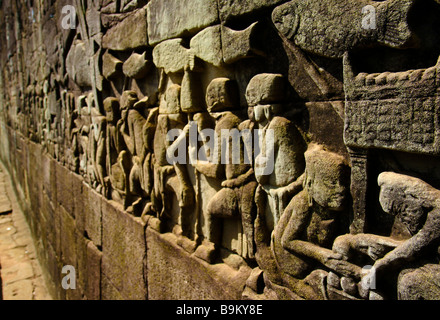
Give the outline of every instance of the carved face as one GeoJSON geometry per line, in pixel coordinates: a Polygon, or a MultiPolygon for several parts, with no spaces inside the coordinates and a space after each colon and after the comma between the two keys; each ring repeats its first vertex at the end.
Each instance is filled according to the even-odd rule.
{"type": "Polygon", "coordinates": [[[163,108],[166,114],[179,114],[181,111],[181,105],[180,101],[181,93],[181,86],[176,84],[173,84],[169,86],[169,87],[166,91],[164,105],[163,103],[164,108],[163,108]]]}
{"type": "Polygon", "coordinates": [[[106,118],[109,123],[113,123],[115,120],[115,118],[113,110],[109,109],[111,110],[106,110],[106,118]]]}
{"type": "Polygon", "coordinates": [[[106,119],[108,123],[113,123],[115,124],[119,117],[118,115],[119,106],[119,102],[117,98],[109,97],[104,100],[104,108],[106,116],[106,119]]]}
{"type": "Polygon", "coordinates": [[[308,190],[311,197],[321,206],[330,209],[334,211],[340,211],[344,209],[345,201],[347,193],[347,188],[339,178],[329,177],[325,172],[321,172],[314,176],[313,180],[309,179],[307,180],[309,184],[308,190]]]}
{"type": "Polygon", "coordinates": [[[414,193],[413,201],[409,201],[409,202],[415,202],[419,197],[415,194],[415,187],[419,182],[412,177],[399,174],[392,172],[385,172],[380,174],[378,178],[378,183],[380,187],[379,201],[381,205],[383,210],[387,213],[395,215],[400,211],[405,210],[404,202],[406,202],[408,206],[408,201],[411,197],[410,195],[414,193]],[[412,192],[411,189],[414,189],[412,192]]]}
{"type": "Polygon", "coordinates": [[[249,107],[248,110],[248,118],[252,121],[256,121],[255,116],[254,107],[249,107]]]}
{"type": "Polygon", "coordinates": [[[391,172],[387,172],[380,174],[378,180],[380,188],[379,200],[382,207],[385,212],[396,216],[407,228],[414,235],[422,226],[428,211],[432,210],[438,196],[438,192],[433,187],[419,179],[409,176],[398,174],[391,172]]]}
{"type": "Polygon", "coordinates": [[[305,153],[306,163],[306,174],[305,187],[309,193],[310,197],[314,199],[315,202],[321,206],[335,211],[339,211],[344,209],[346,197],[348,192],[347,184],[348,172],[347,174],[348,168],[343,158],[336,154],[324,150],[318,147],[314,148],[313,147],[305,153]]]}
{"type": "Polygon", "coordinates": [[[274,116],[278,114],[281,108],[281,105],[277,104],[262,105],[258,104],[253,109],[254,117],[256,122],[257,122],[264,125],[267,122],[272,120],[274,116]]]}
{"type": "Polygon", "coordinates": [[[207,108],[209,112],[216,112],[227,111],[235,109],[238,105],[238,89],[235,81],[227,78],[216,78],[208,86],[206,94],[206,98],[207,108]]]}
{"type": "Polygon", "coordinates": [[[267,115],[269,115],[269,111],[267,111],[265,110],[269,107],[268,106],[260,105],[256,105],[254,108],[254,114],[256,122],[261,123],[265,123],[267,119],[267,115]]]}
{"type": "Polygon", "coordinates": [[[379,197],[379,201],[382,207],[382,208],[386,213],[391,214],[393,213],[394,201],[393,192],[392,188],[386,187],[382,187],[380,191],[379,197]]]}
{"type": "Polygon", "coordinates": [[[134,105],[138,100],[136,92],[132,91],[124,91],[121,98],[121,102],[120,105],[122,110],[126,110],[132,108],[134,105]]]}
{"type": "Polygon", "coordinates": [[[387,185],[382,187],[379,197],[380,204],[385,212],[397,217],[406,227],[413,236],[423,225],[425,215],[426,217],[426,212],[430,210],[430,208],[426,208],[422,200],[409,194],[406,194],[401,186],[395,187],[387,185]]]}

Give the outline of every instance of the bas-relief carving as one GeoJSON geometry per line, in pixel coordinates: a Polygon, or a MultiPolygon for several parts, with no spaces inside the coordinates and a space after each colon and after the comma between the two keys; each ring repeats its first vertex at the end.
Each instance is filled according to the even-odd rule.
{"type": "MultiPolygon", "coordinates": [[[[304,229],[302,218],[313,226],[313,218],[307,218],[306,210],[298,210],[301,206],[308,207],[305,197],[300,198],[301,192],[292,201],[293,213],[285,212],[272,235],[272,253],[276,261],[276,268],[272,265],[266,281],[283,282],[295,292],[302,291],[304,297],[331,299],[375,299],[394,298],[393,285],[397,286],[397,299],[434,298],[438,289],[436,280],[438,259],[435,247],[430,256],[431,262],[422,262],[423,267],[413,267],[409,264],[425,246],[436,241],[435,231],[431,230],[429,240],[425,239],[425,230],[430,228],[429,224],[423,229],[421,220],[426,219],[426,210],[421,202],[399,205],[399,199],[406,196],[405,187],[400,192],[396,191],[398,183],[405,184],[413,178],[392,173],[379,175],[380,201],[383,210],[398,215],[401,210],[406,218],[395,218],[408,229],[413,237],[405,241],[398,240],[394,234],[387,237],[363,233],[368,229],[367,192],[372,189],[368,173],[368,150],[372,148],[384,148],[399,151],[424,154],[436,154],[435,119],[429,113],[435,114],[438,86],[436,82],[438,66],[425,69],[397,73],[387,72],[380,74],[360,74],[355,77],[349,55],[361,41],[351,41],[358,36],[356,29],[343,28],[355,38],[341,37],[350,42],[349,46],[338,44],[339,53],[331,46],[319,45],[319,41],[312,41],[302,34],[308,25],[299,23],[302,11],[313,12],[314,8],[320,12],[320,5],[314,2],[300,3],[292,1],[276,9],[273,14],[274,21],[281,33],[305,51],[329,57],[343,57],[345,93],[347,98],[345,113],[345,141],[349,149],[352,160],[351,188],[353,199],[353,215],[350,228],[351,234],[343,235],[325,245],[314,246],[319,240],[319,231],[315,230],[314,241],[304,229]],[[385,284],[384,277],[392,275],[396,267],[401,271],[396,284],[385,284]],[[316,266],[310,275],[306,271],[311,259],[324,267],[325,271],[316,266]],[[283,277],[279,278],[280,271],[303,281],[299,283],[283,277]],[[376,291],[369,286],[374,281],[383,281],[376,291]],[[394,186],[386,188],[388,181],[393,176],[394,186]],[[422,286],[429,280],[433,281],[426,290],[422,286]],[[362,270],[369,262],[373,265],[372,269],[362,270]],[[371,260],[362,260],[362,254],[367,255],[371,260]],[[312,286],[313,290],[308,292],[304,285],[312,286]],[[300,242],[301,236],[308,238],[306,242],[300,242]],[[281,255],[287,250],[290,254],[281,255]],[[300,259],[294,257],[299,254],[300,259]]],[[[393,33],[394,39],[401,39],[402,49],[412,36],[405,17],[393,33]]],[[[395,7],[391,0],[379,5],[390,6],[388,13],[394,16],[406,17],[414,2],[405,2],[405,6],[395,7]]],[[[417,199],[427,192],[420,188],[412,194],[417,199]]],[[[382,41],[379,36],[375,41],[393,47],[397,42],[382,41]]],[[[388,26],[379,24],[378,29],[387,34],[388,26]]],[[[338,18],[333,18],[325,21],[334,23],[338,18]]],[[[306,177],[309,168],[306,161],[306,177]]],[[[418,179],[419,184],[425,183],[418,179]]],[[[316,23],[322,23],[316,18],[316,23]]],[[[344,26],[336,23],[338,27],[344,26]]]]}
{"type": "Polygon", "coordinates": [[[333,58],[341,58],[345,52],[374,45],[385,45],[398,48],[407,46],[411,40],[412,34],[407,22],[410,10],[415,1],[413,0],[395,1],[389,0],[382,3],[367,0],[357,1],[342,1],[332,0],[323,2],[314,0],[299,1],[291,1],[276,8],[273,12],[272,18],[274,23],[280,32],[302,49],[316,54],[333,58]],[[376,10],[376,28],[363,28],[362,22],[365,16],[363,8],[370,5],[376,10]]]}
{"type": "MultiPolygon", "coordinates": [[[[244,160],[244,152],[240,153],[240,163],[234,163],[232,159],[232,139],[228,139],[226,145],[219,139],[217,148],[207,150],[207,159],[211,158],[211,153],[218,152],[217,158],[222,160],[222,155],[228,159],[225,164],[199,160],[195,163],[196,174],[205,176],[206,178],[217,179],[221,180],[221,188],[208,202],[203,219],[208,230],[205,239],[217,246],[225,245],[245,258],[254,258],[254,232],[253,228],[254,212],[253,196],[256,185],[253,168],[250,164],[246,164],[244,160]],[[235,245],[228,244],[224,239],[238,230],[242,236],[235,245]]],[[[236,130],[240,132],[251,129],[252,125],[250,121],[242,119],[242,114],[234,114],[239,107],[239,101],[237,84],[233,80],[226,78],[218,78],[211,81],[207,89],[206,95],[207,113],[199,113],[194,116],[194,121],[200,122],[198,128],[199,134],[203,135],[203,130],[213,127],[216,135],[221,136],[222,130],[236,130]]],[[[199,250],[195,255],[205,258],[206,251],[199,250]]],[[[245,146],[241,136],[240,145],[245,146]]],[[[209,260],[213,256],[207,256],[209,260]]]]}
{"type": "Polygon", "coordinates": [[[339,254],[347,261],[360,261],[367,258],[371,262],[373,273],[364,274],[358,288],[358,293],[362,298],[383,299],[397,291],[398,299],[438,299],[439,295],[438,241],[439,233],[436,203],[438,202],[438,190],[421,180],[417,178],[392,172],[383,172],[378,178],[380,204],[385,212],[396,217],[392,235],[388,237],[371,234],[356,234],[344,235],[337,238],[333,245],[333,251],[339,254]],[[386,283],[383,277],[392,277],[397,275],[397,283],[386,283]],[[406,239],[400,239],[394,235],[404,233],[410,234],[406,239]],[[375,280],[376,286],[373,290],[368,284],[375,280]]]}
{"type": "Polygon", "coordinates": [[[342,157],[323,150],[318,146],[311,146],[305,154],[306,162],[305,174],[300,179],[303,185],[302,189],[291,199],[289,204],[285,209],[281,219],[277,225],[272,238],[272,250],[279,267],[285,273],[295,278],[304,279],[306,284],[308,279],[318,275],[321,278],[325,277],[325,272],[320,268],[324,267],[332,269],[339,263],[339,257],[330,249],[335,238],[341,231],[340,226],[342,221],[347,218],[344,214],[344,208],[347,204],[347,176],[348,166],[342,157]]]}
{"type": "Polygon", "coordinates": [[[187,166],[181,163],[175,162],[171,163],[168,161],[167,154],[173,143],[178,144],[181,139],[186,139],[188,116],[182,112],[180,100],[181,90],[181,86],[174,83],[167,83],[169,85],[160,101],[159,112],[154,140],[154,190],[153,207],[161,220],[172,220],[171,224],[176,224],[180,225],[182,233],[190,238],[194,237],[194,227],[190,222],[194,213],[193,208],[195,202],[194,197],[194,189],[189,179],[189,175],[187,166]],[[184,135],[179,136],[177,140],[173,142],[167,137],[168,132],[173,129],[183,129],[184,135]],[[173,195],[177,201],[178,209],[176,213],[172,206],[173,195]]]}
{"type": "MultiPolygon", "coordinates": [[[[42,144],[50,155],[84,178],[86,182],[104,196],[122,204],[127,212],[142,217],[154,230],[176,233],[180,246],[189,253],[212,264],[233,261],[224,257],[235,256],[235,268],[245,265],[254,267],[242,297],[274,299],[387,299],[440,298],[439,289],[437,201],[440,197],[438,187],[416,177],[418,172],[386,172],[371,178],[370,151],[380,149],[438,157],[438,112],[439,65],[409,71],[356,74],[356,55],[372,48],[418,49],[417,35],[412,31],[410,18],[417,1],[288,1],[269,12],[287,57],[294,62],[284,74],[260,70],[241,76],[244,60],[259,63],[278,53],[265,49],[257,40],[262,23],[253,21],[239,31],[214,21],[206,28],[171,38],[167,36],[150,46],[143,35],[133,32],[138,48],[113,43],[110,35],[133,28],[126,22],[119,25],[116,15],[110,32],[105,37],[105,52],[101,48],[101,28],[92,28],[97,34],[87,35],[86,20],[81,21],[81,29],[63,51],[65,75],[45,78],[29,84],[24,95],[15,85],[4,94],[8,123],[34,141],[42,144]],[[350,155],[336,153],[325,145],[316,144],[301,124],[307,121],[301,104],[327,101],[345,121],[344,140],[350,155]],[[219,159],[232,147],[232,140],[213,146],[204,129],[211,129],[220,136],[222,131],[258,132],[259,151],[241,134],[239,144],[252,155],[249,162],[242,153],[239,163],[213,163],[203,159],[189,160],[202,148],[209,159],[216,151],[219,159]],[[395,218],[390,234],[374,234],[374,226],[368,224],[371,210],[382,210],[395,218]],[[362,30],[362,7],[372,5],[378,13],[377,29],[362,30]],[[183,151],[187,160],[186,164],[170,160],[170,151],[183,151]],[[273,154],[273,170],[266,171],[269,154],[273,154]],[[377,193],[377,208],[367,205],[377,193]],[[10,107],[23,95],[22,107],[10,107]],[[196,146],[191,139],[194,127],[198,138],[196,146]],[[170,140],[169,131],[181,130],[170,140]],[[381,280],[391,276],[398,280],[391,282],[381,280]],[[345,112],[338,107],[345,98],[345,112]],[[330,59],[323,66],[318,58],[330,59]],[[341,70],[340,78],[334,70],[341,70]]],[[[125,14],[142,6],[130,19],[140,19],[148,13],[140,1],[121,1],[119,8],[106,6],[105,15],[125,14]]],[[[0,84],[16,83],[17,79],[5,72],[0,84]]]]}

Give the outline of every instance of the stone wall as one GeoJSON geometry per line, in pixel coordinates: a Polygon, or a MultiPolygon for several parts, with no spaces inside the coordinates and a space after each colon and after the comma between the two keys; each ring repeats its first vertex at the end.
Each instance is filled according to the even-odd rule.
{"type": "Polygon", "coordinates": [[[36,246],[55,297],[66,299],[440,299],[438,204],[440,193],[438,109],[440,80],[440,6],[436,0],[338,1],[234,0],[14,0],[0,2],[1,45],[0,100],[0,157],[10,171],[36,242],[36,246]],[[61,288],[62,269],[66,264],[76,267],[77,290],[65,290],[61,288]],[[231,134],[223,140],[214,140],[224,132],[231,134]]]}

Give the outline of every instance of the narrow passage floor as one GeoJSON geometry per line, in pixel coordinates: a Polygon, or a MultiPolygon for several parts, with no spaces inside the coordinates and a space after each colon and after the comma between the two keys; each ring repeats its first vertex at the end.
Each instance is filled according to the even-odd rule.
{"type": "Polygon", "coordinates": [[[19,206],[12,188],[10,177],[2,164],[0,162],[0,280],[1,284],[0,291],[0,298],[4,300],[52,300],[44,281],[40,265],[37,259],[35,249],[30,231],[24,215],[19,206]]]}

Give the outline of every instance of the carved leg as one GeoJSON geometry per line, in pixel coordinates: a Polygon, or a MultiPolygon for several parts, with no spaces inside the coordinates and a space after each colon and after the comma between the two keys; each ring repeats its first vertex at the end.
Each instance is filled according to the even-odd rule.
{"type": "Polygon", "coordinates": [[[248,257],[253,259],[255,252],[254,227],[254,222],[256,214],[256,210],[254,201],[254,197],[257,186],[257,182],[250,182],[238,190],[241,194],[240,210],[242,223],[243,231],[247,238],[248,257]]]}
{"type": "Polygon", "coordinates": [[[194,237],[194,229],[195,217],[196,213],[194,209],[195,199],[195,192],[188,174],[187,167],[184,165],[178,164],[174,164],[174,167],[179,184],[179,188],[175,190],[177,198],[179,202],[180,212],[180,224],[182,228],[184,235],[191,239],[195,238],[194,237]]]}
{"type": "Polygon", "coordinates": [[[353,220],[350,227],[350,233],[355,234],[366,232],[366,207],[368,180],[367,182],[368,172],[368,150],[356,150],[350,149],[349,151],[351,159],[352,168],[351,175],[351,193],[353,200],[353,220]]]}

